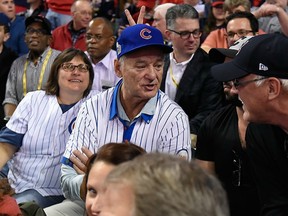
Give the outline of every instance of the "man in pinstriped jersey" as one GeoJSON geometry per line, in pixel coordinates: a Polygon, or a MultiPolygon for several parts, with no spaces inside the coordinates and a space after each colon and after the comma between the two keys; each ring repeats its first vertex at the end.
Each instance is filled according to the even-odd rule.
{"type": "Polygon", "coordinates": [[[77,117],[74,129],[67,144],[66,150],[63,157],[62,174],[61,180],[62,184],[62,189],[66,198],[74,199],[80,199],[80,184],[82,179],[73,168],[73,163],[78,166],[80,160],[85,164],[85,157],[79,157],[76,150],[82,151],[84,146],[93,152],[97,152],[98,148],[109,142],[123,142],[127,140],[140,146],[148,152],[161,152],[178,155],[187,159],[191,159],[190,132],[188,117],[182,109],[165,94],[159,90],[162,76],[165,54],[171,52],[172,48],[165,45],[160,31],[153,27],[142,24],[138,24],[127,28],[123,31],[117,42],[117,56],[118,60],[115,61],[115,70],[117,75],[122,78],[114,88],[111,88],[94,96],[82,106],[77,117]],[[77,155],[79,159],[75,160],[73,152],[77,155]]]}

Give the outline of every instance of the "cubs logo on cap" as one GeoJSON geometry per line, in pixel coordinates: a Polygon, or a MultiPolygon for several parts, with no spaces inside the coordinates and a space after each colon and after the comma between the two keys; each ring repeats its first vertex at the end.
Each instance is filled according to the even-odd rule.
{"type": "Polygon", "coordinates": [[[118,59],[122,56],[128,53],[130,53],[144,47],[155,46],[159,47],[165,53],[169,53],[173,51],[171,47],[164,44],[164,40],[162,35],[160,31],[154,27],[143,24],[136,24],[138,25],[131,26],[126,28],[121,34],[117,41],[116,46],[117,55],[118,59]]]}

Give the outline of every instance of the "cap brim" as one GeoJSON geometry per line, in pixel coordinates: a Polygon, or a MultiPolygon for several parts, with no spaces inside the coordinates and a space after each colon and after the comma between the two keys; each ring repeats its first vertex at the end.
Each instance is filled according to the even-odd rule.
{"type": "Polygon", "coordinates": [[[242,69],[238,67],[235,63],[236,62],[232,60],[232,61],[225,63],[213,66],[211,69],[211,73],[214,78],[218,81],[225,82],[240,78],[245,76],[249,75],[249,73],[242,69]]]}
{"type": "Polygon", "coordinates": [[[210,5],[212,5],[212,7],[217,7],[215,6],[223,5],[225,3],[222,1],[216,1],[218,2],[214,2],[210,5]]]}
{"type": "Polygon", "coordinates": [[[223,63],[225,61],[225,57],[232,58],[234,58],[236,55],[238,51],[236,50],[231,49],[217,48],[212,48],[209,52],[209,56],[211,60],[212,61],[218,63],[223,63]]]}

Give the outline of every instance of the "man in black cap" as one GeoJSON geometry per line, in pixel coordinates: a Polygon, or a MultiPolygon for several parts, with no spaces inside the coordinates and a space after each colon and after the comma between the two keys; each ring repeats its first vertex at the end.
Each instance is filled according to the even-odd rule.
{"type": "Polygon", "coordinates": [[[25,37],[25,41],[29,49],[29,53],[20,57],[14,61],[9,73],[6,88],[5,99],[3,103],[5,112],[5,119],[8,120],[13,113],[16,108],[18,104],[27,93],[28,92],[42,89],[45,87],[50,71],[51,66],[54,60],[60,52],[50,48],[50,43],[52,39],[51,34],[51,26],[49,21],[45,18],[37,16],[27,18],[25,22],[26,30],[25,37]]]}
{"type": "Polygon", "coordinates": [[[268,34],[264,35],[256,36],[248,41],[241,49],[237,56],[230,62],[212,67],[212,74],[218,81],[228,81],[232,80],[233,85],[232,91],[238,94],[243,104],[244,113],[243,116],[244,120],[257,123],[264,123],[267,125],[261,124],[249,124],[246,133],[247,151],[252,164],[253,169],[261,203],[261,215],[275,215],[280,216],[288,215],[288,138],[287,134],[288,130],[288,64],[286,52],[288,48],[288,38],[280,34],[268,34]]]}
{"type": "MultiPolygon", "coordinates": [[[[0,63],[1,67],[0,76],[0,101],[1,105],[5,97],[6,83],[9,71],[13,62],[18,56],[15,52],[5,46],[5,42],[7,41],[10,36],[9,31],[10,33],[10,29],[9,27],[10,21],[8,17],[3,13],[0,13],[0,63]]],[[[2,128],[6,123],[4,120],[4,110],[2,105],[0,107],[0,128],[2,128]]]]}
{"type": "MultiPolygon", "coordinates": [[[[231,91],[232,87],[232,82],[223,82],[224,93],[228,104],[224,107],[211,113],[203,122],[199,130],[196,146],[196,162],[204,169],[217,176],[226,190],[229,202],[230,216],[257,216],[259,213],[259,201],[255,183],[251,173],[251,167],[247,155],[245,137],[246,130],[248,122],[243,119],[243,110],[241,101],[238,100],[238,95],[231,91]]],[[[235,44],[228,49],[220,48],[212,48],[209,53],[210,60],[220,63],[231,61],[236,55],[238,51],[252,36],[247,36],[236,41],[235,44]]]]}

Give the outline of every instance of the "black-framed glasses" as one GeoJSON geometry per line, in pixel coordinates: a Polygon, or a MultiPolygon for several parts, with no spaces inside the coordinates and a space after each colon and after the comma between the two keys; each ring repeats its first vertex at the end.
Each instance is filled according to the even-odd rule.
{"type": "Polygon", "coordinates": [[[35,35],[41,36],[48,35],[48,32],[44,29],[38,29],[32,28],[28,28],[26,29],[26,33],[27,35],[31,35],[35,33],[37,34],[35,35]]]}
{"type": "Polygon", "coordinates": [[[195,40],[196,39],[197,39],[201,37],[202,33],[199,29],[197,29],[191,32],[190,31],[186,31],[178,32],[174,30],[168,29],[170,31],[175,33],[179,35],[181,39],[186,39],[190,38],[191,34],[195,40]]]}
{"type": "Polygon", "coordinates": [[[83,64],[75,65],[71,63],[66,63],[68,62],[64,63],[61,66],[62,69],[67,72],[74,72],[76,68],[77,68],[79,72],[85,73],[89,71],[89,66],[87,64],[83,64]]]}
{"type": "Polygon", "coordinates": [[[236,35],[240,38],[241,38],[248,35],[248,34],[254,32],[251,30],[240,30],[236,32],[228,32],[226,35],[226,37],[230,38],[234,38],[235,34],[236,35]]]}
{"type": "Polygon", "coordinates": [[[232,150],[233,156],[232,161],[233,159],[232,164],[232,184],[235,186],[240,187],[241,185],[241,180],[242,174],[241,176],[242,168],[242,162],[240,158],[236,152],[234,151],[236,150],[232,150]]]}
{"type": "Polygon", "coordinates": [[[105,36],[105,37],[99,34],[92,34],[86,33],[86,35],[85,36],[87,41],[89,41],[93,39],[97,41],[101,41],[103,39],[113,37],[111,36],[107,36],[109,37],[105,36]]]}
{"type": "Polygon", "coordinates": [[[240,87],[238,86],[244,86],[250,83],[262,80],[267,79],[267,77],[260,77],[262,78],[251,79],[253,80],[242,81],[242,82],[237,79],[236,79],[233,81],[232,82],[233,85],[236,89],[240,87]]]}

